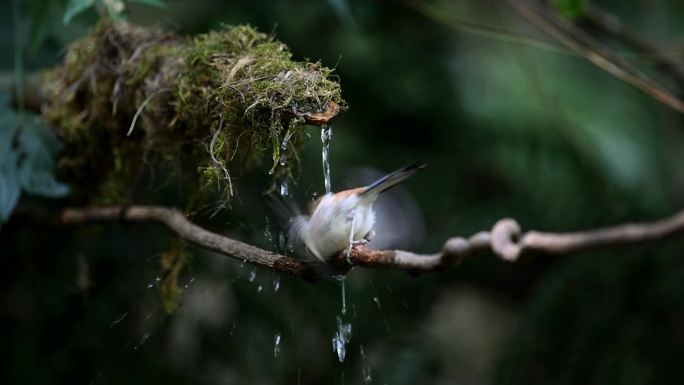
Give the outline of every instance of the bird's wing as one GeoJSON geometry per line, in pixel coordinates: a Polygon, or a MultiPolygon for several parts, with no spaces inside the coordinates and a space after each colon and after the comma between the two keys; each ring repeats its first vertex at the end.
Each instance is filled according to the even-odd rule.
{"type": "Polygon", "coordinates": [[[301,256],[305,256],[309,255],[307,250],[310,249],[307,240],[308,235],[309,217],[304,215],[298,215],[293,217],[292,217],[288,223],[287,228],[288,248],[296,254],[301,256]]]}
{"type": "MultiPolygon", "coordinates": [[[[404,189],[398,187],[380,195],[373,203],[373,210],[375,214],[374,235],[368,246],[373,249],[410,249],[420,244],[425,236],[425,227],[422,212],[416,203],[404,189]]],[[[348,176],[346,183],[352,185],[367,184],[368,188],[375,188],[380,190],[389,183],[393,183],[390,187],[394,186],[397,182],[396,176],[403,180],[419,170],[423,167],[409,166],[378,179],[379,171],[368,168],[359,168],[348,176]],[[374,179],[374,183],[366,184],[374,179]]]]}
{"type": "Polygon", "coordinates": [[[268,205],[277,218],[280,227],[285,233],[287,237],[287,241],[286,246],[287,250],[298,256],[313,259],[313,257],[308,250],[307,238],[309,221],[309,217],[302,214],[294,199],[290,196],[285,196],[269,195],[268,205]]]}

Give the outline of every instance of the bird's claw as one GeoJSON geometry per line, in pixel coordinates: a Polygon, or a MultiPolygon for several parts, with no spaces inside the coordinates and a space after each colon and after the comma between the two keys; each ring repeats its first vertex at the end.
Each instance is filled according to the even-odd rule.
{"type": "Polygon", "coordinates": [[[344,252],[345,254],[345,258],[348,264],[352,265],[351,256],[351,252],[354,247],[359,246],[365,246],[369,243],[368,239],[363,238],[363,239],[356,240],[351,242],[344,252]]]}
{"type": "Polygon", "coordinates": [[[363,238],[352,242],[351,246],[352,248],[359,245],[364,246],[368,244],[370,240],[363,238]]]}

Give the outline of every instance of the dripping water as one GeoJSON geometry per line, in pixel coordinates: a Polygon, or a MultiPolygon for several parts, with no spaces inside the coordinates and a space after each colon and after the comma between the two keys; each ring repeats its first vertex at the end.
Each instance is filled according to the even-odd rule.
{"type": "Polygon", "coordinates": [[[280,155],[279,162],[281,166],[285,166],[285,165],[287,161],[287,156],[286,154],[289,142],[294,133],[294,131],[288,130],[288,131],[284,137],[282,142],[280,146],[280,155]]]}
{"type": "Polygon", "coordinates": [[[149,289],[153,288],[154,287],[161,281],[161,277],[159,276],[157,276],[154,280],[154,281],[148,284],[147,287],[149,289]]]}
{"type": "Polygon", "coordinates": [[[194,282],[195,281],[195,277],[192,277],[187,284],[184,285],[184,289],[188,289],[194,282]]]}
{"type": "Polygon", "coordinates": [[[367,362],[367,358],[364,349],[363,345],[360,345],[360,353],[362,360],[362,375],[363,379],[366,384],[370,383],[372,380],[371,370],[370,366],[367,362]]]}
{"type": "Polygon", "coordinates": [[[346,276],[342,275],[336,276],[336,278],[340,283],[341,289],[341,313],[342,315],[346,315],[347,310],[346,303],[346,276]]]}
{"type": "Polygon", "coordinates": [[[352,327],[350,323],[344,323],[339,315],[337,318],[337,330],[332,340],[333,351],[337,354],[339,362],[343,362],[345,358],[346,354],[346,345],[349,341],[351,336],[352,331],[352,327]]]}
{"type": "Polygon", "coordinates": [[[274,357],[277,357],[280,351],[280,347],[281,337],[282,337],[280,332],[276,332],[275,336],[274,337],[274,357]]]}
{"type": "Polygon", "coordinates": [[[330,193],[331,191],[330,171],[329,160],[329,144],[332,137],[332,129],[330,125],[325,124],[321,126],[322,158],[322,163],[324,178],[325,189],[326,193],[330,193]]]}
{"type": "Polygon", "coordinates": [[[110,328],[114,328],[115,326],[126,318],[128,314],[128,312],[126,312],[118,318],[111,322],[110,324],[110,328]]]}
{"type": "Polygon", "coordinates": [[[134,350],[138,351],[140,347],[149,339],[150,335],[149,333],[144,333],[139,342],[135,347],[134,345],[134,350]]]}

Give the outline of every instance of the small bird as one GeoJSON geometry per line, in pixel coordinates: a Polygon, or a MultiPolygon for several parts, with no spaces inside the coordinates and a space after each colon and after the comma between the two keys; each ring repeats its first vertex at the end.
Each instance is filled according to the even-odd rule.
{"type": "Polygon", "coordinates": [[[381,193],[402,182],[424,168],[425,163],[418,163],[397,170],[381,178],[367,186],[342,191],[335,193],[327,193],[312,203],[310,210],[310,216],[300,215],[291,219],[290,223],[289,236],[291,240],[301,241],[312,254],[321,261],[326,261],[346,249],[348,254],[352,246],[369,242],[375,235],[373,228],[376,220],[373,204],[381,193]]]}

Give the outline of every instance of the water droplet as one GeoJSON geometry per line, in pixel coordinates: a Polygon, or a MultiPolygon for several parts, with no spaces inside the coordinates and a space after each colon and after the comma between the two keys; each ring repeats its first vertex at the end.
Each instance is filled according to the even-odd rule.
{"type": "Polygon", "coordinates": [[[390,286],[387,282],[385,282],[385,286],[389,293],[393,293],[393,292],[390,286]]]}
{"type": "Polygon", "coordinates": [[[279,290],[280,286],[280,276],[276,276],[273,280],[273,290],[277,292],[279,290]]]}
{"type": "Polygon", "coordinates": [[[277,357],[280,351],[281,333],[277,331],[274,337],[274,356],[277,357]]]}
{"type": "Polygon", "coordinates": [[[249,279],[248,277],[249,282],[253,282],[255,280],[256,276],[256,271],[254,270],[252,270],[249,275],[249,279]]]}
{"type": "Polygon", "coordinates": [[[344,341],[340,338],[338,334],[336,333],[332,341],[333,347],[333,351],[337,354],[339,362],[343,362],[345,358],[346,353],[345,349],[345,345],[344,341]]]}
{"type": "Polygon", "coordinates": [[[260,293],[263,289],[262,285],[259,285],[257,289],[257,293],[260,293]]]}
{"type": "Polygon", "coordinates": [[[148,289],[150,289],[154,287],[161,281],[161,277],[160,276],[156,276],[158,277],[155,277],[154,281],[149,283],[147,286],[148,289]]]}
{"type": "Polygon", "coordinates": [[[386,317],[384,315],[382,311],[382,306],[380,301],[378,297],[374,295],[373,300],[375,303],[382,316],[383,322],[388,333],[390,330],[391,329],[386,317]]]}
{"type": "Polygon", "coordinates": [[[327,125],[322,125],[321,128],[322,155],[322,163],[324,178],[324,182],[326,194],[331,192],[330,168],[329,163],[329,147],[330,141],[332,137],[332,130],[331,126],[327,125]]]}
{"type": "Polygon", "coordinates": [[[288,185],[286,181],[282,181],[280,187],[280,195],[282,196],[286,196],[289,194],[289,190],[288,185]]]}
{"type": "Polygon", "coordinates": [[[362,358],[362,375],[364,382],[368,384],[372,381],[372,377],[371,370],[370,366],[368,365],[366,355],[364,350],[363,345],[360,345],[360,354],[362,358]]]}
{"type": "Polygon", "coordinates": [[[281,166],[285,166],[286,164],[287,158],[285,153],[283,152],[281,152],[280,156],[279,163],[281,166]]]}
{"type": "Polygon", "coordinates": [[[128,313],[129,312],[126,312],[118,318],[111,322],[110,324],[110,328],[112,328],[122,321],[127,317],[128,313]]]}
{"type": "Polygon", "coordinates": [[[278,242],[278,246],[280,250],[285,250],[287,246],[287,241],[285,233],[281,231],[280,233],[279,231],[278,242]]]}
{"type": "Polygon", "coordinates": [[[270,229],[268,225],[267,226],[264,231],[264,234],[268,241],[273,242],[273,236],[270,229]]]}
{"type": "Polygon", "coordinates": [[[195,280],[195,277],[192,277],[189,282],[185,285],[184,284],[184,289],[188,289],[192,284],[195,280]]]}
{"type": "Polygon", "coordinates": [[[138,350],[142,344],[143,344],[147,341],[150,336],[150,334],[148,333],[144,333],[140,341],[134,348],[134,350],[138,350]]]}

